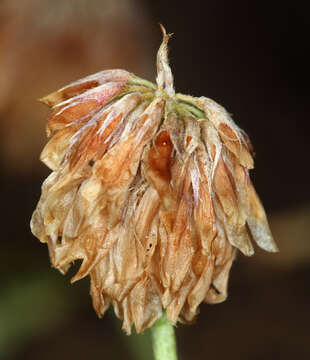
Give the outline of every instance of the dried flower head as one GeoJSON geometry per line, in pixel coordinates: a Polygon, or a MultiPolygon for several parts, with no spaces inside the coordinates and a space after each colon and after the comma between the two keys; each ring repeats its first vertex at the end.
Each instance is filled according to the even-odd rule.
{"type": "Polygon", "coordinates": [[[189,324],[196,316],[201,302],[218,303],[226,300],[228,277],[236,249],[250,257],[254,252],[250,237],[263,249],[273,252],[277,250],[268,226],[264,210],[249,177],[248,170],[253,168],[252,147],[246,134],[236,125],[223,107],[207,97],[198,98],[174,93],[173,78],[167,59],[167,43],[170,37],[163,29],[164,37],[157,56],[157,86],[124,70],[110,70],[99,72],[71,84],[41,99],[54,110],[47,122],[47,135],[52,137],[41,154],[41,160],[53,171],[43,184],[41,198],[32,218],[31,227],[35,236],[48,245],[52,265],[64,273],[73,261],[81,258],[82,264],[72,282],[89,275],[94,308],[100,318],[112,302],[118,318],[123,319],[123,328],[129,335],[133,323],[139,332],[153,325],[165,308],[169,320],[175,324],[178,320],[189,324]]]}

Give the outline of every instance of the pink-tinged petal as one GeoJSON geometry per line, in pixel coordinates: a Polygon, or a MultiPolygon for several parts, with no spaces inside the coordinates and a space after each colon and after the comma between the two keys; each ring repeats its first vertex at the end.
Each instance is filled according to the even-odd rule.
{"type": "Polygon", "coordinates": [[[131,75],[130,73],[124,70],[105,70],[86,77],[72,83],[44,97],[40,101],[46,104],[51,107],[55,106],[62,102],[66,100],[77,96],[84,93],[89,90],[110,82],[117,83],[121,83],[125,84],[128,80],[131,75]]]}
{"type": "Polygon", "coordinates": [[[125,85],[122,83],[110,83],[97,87],[60,104],[54,110],[48,120],[46,129],[48,137],[55,131],[59,130],[68,125],[75,125],[80,127],[94,115],[96,111],[97,111],[109,102],[124,90],[125,85]]]}

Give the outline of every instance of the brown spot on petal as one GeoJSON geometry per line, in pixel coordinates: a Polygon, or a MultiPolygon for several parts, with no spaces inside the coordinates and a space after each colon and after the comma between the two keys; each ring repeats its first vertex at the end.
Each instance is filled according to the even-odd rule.
{"type": "Polygon", "coordinates": [[[98,129],[100,128],[100,124],[106,119],[106,113],[102,119],[96,127],[92,127],[86,130],[82,136],[78,144],[77,148],[72,151],[69,159],[71,168],[75,167],[79,163],[84,162],[90,159],[93,161],[97,158],[101,158],[105,152],[109,144],[109,143],[105,141],[112,132],[116,127],[122,118],[122,114],[120,114],[114,118],[112,122],[108,125],[102,134],[98,133],[98,129]]]}
{"type": "Polygon", "coordinates": [[[151,169],[156,172],[157,175],[163,178],[169,182],[171,175],[170,168],[171,158],[171,154],[173,147],[171,140],[167,131],[163,131],[155,138],[155,143],[150,149],[148,158],[149,164],[151,169]]]}

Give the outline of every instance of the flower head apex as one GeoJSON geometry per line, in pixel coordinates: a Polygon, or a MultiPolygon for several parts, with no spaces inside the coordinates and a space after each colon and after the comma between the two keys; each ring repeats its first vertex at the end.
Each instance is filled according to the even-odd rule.
{"type": "Polygon", "coordinates": [[[47,136],[51,138],[41,153],[41,160],[53,171],[43,183],[41,197],[31,220],[31,228],[34,235],[48,245],[51,263],[64,274],[75,260],[81,260],[81,265],[72,282],[89,276],[93,305],[100,318],[111,304],[117,316],[123,320],[123,329],[129,334],[133,324],[139,332],[155,324],[165,308],[169,321],[176,325],[177,321],[190,323],[195,319],[201,303],[218,303],[226,300],[229,272],[237,250],[248,256],[254,254],[253,240],[266,251],[277,252],[267,221],[264,209],[250,180],[249,170],[253,168],[253,150],[248,137],[233,121],[228,113],[221,105],[206,97],[195,97],[174,93],[172,72],[168,64],[167,44],[170,37],[162,26],[163,40],[157,55],[157,86],[124,70],[105,70],[76,81],[41,99],[53,110],[46,124],[47,136]]]}
{"type": "Polygon", "coordinates": [[[173,77],[171,69],[169,65],[168,58],[168,42],[170,38],[174,34],[167,34],[165,28],[160,24],[161,29],[163,34],[163,40],[161,45],[157,54],[157,78],[156,80],[159,93],[164,92],[169,96],[172,97],[175,95],[173,84],[173,77]]]}

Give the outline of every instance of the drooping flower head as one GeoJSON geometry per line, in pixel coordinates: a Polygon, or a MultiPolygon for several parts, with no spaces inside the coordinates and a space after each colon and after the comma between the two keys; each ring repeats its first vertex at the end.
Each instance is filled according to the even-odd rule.
{"type": "Polygon", "coordinates": [[[251,238],[262,248],[272,252],[277,250],[268,226],[264,210],[249,177],[249,169],[253,168],[252,147],[246,134],[236,125],[223,107],[207,97],[198,98],[175,93],[172,74],[168,64],[167,45],[170,36],[163,30],[163,41],[157,55],[157,86],[124,70],[105,70],[77,81],[41,99],[53,109],[47,123],[47,135],[51,138],[41,154],[41,160],[53,171],[44,182],[40,200],[31,220],[32,233],[48,245],[52,265],[64,273],[74,260],[83,260],[73,282],[89,275],[93,305],[100,318],[111,303],[118,317],[123,320],[123,329],[129,334],[134,323],[138,333],[153,325],[165,308],[169,320],[175,324],[178,320],[189,324],[196,316],[201,302],[218,303],[226,299],[229,272],[237,249],[247,256],[254,254],[251,238]]]}

